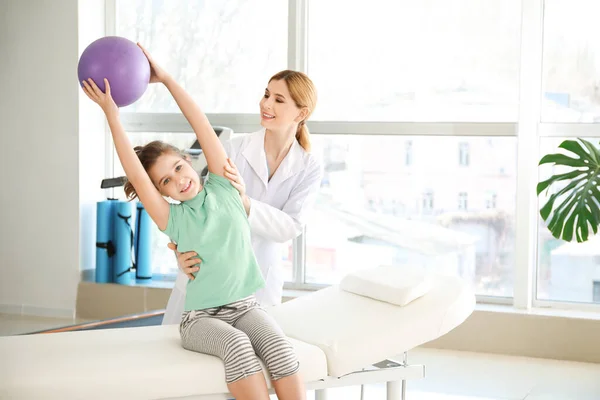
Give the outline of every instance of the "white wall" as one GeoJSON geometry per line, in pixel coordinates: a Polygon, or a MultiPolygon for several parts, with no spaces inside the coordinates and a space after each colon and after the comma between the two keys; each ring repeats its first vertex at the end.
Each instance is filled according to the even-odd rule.
{"type": "Polygon", "coordinates": [[[92,186],[99,186],[98,177],[93,176],[95,170],[104,171],[104,147],[91,148],[96,145],[82,134],[84,141],[80,141],[79,116],[81,100],[76,71],[80,49],[78,35],[78,0],[1,0],[0,5],[0,90],[0,134],[2,138],[0,153],[2,188],[0,192],[1,231],[0,250],[0,312],[61,316],[74,316],[75,302],[80,273],[80,237],[87,242],[94,227],[86,223],[86,229],[81,229],[80,206],[86,212],[86,203],[94,196],[92,186]],[[96,165],[99,159],[102,165],[83,169],[79,165],[96,165]]]}
{"type": "MultiPolygon", "coordinates": [[[[82,90],[78,90],[79,98],[79,161],[80,185],[79,189],[80,207],[80,269],[95,269],[96,215],[96,202],[107,198],[108,192],[100,188],[101,180],[107,177],[112,177],[112,164],[106,169],[106,119],[100,108],[88,98],[82,90]]],[[[95,40],[105,35],[105,0],[79,0],[79,33],[78,58],[88,45],[95,40]]]]}

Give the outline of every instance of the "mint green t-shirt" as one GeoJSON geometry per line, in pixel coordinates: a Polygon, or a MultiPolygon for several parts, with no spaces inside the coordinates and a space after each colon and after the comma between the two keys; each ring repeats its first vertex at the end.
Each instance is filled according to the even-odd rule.
{"type": "Polygon", "coordinates": [[[171,204],[167,227],[164,231],[177,245],[179,252],[195,251],[201,259],[200,269],[196,274],[194,280],[189,280],[187,284],[185,304],[186,311],[215,307],[228,304],[253,294],[265,284],[263,277],[252,248],[249,222],[238,192],[227,179],[218,175],[209,174],[208,180],[197,196],[180,204],[171,204]]]}

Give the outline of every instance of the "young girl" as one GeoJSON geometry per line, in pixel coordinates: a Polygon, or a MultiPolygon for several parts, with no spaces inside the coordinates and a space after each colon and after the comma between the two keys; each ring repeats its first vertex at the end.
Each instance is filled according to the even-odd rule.
{"type": "Polygon", "coordinates": [[[106,93],[102,92],[91,78],[82,82],[85,94],[102,108],[108,121],[118,155],[128,179],[125,190],[129,200],[138,197],[157,226],[185,251],[194,251],[200,255],[202,264],[194,279],[189,281],[180,331],[183,348],[220,357],[224,361],[227,386],[236,399],[269,399],[267,387],[257,355],[266,363],[279,399],[305,399],[305,391],[298,373],[299,363],[292,346],[274,320],[258,304],[252,294],[265,285],[251,246],[249,222],[238,191],[224,176],[228,160],[224,149],[207,118],[189,95],[163,70],[154,62],[145,49],[140,46],[151,64],[151,83],[162,82],[170,92],[194,131],[207,160],[209,176],[205,186],[187,158],[177,149],[165,143],[157,141],[133,149],[119,119],[119,110],[111,97],[110,84],[105,78],[106,93]],[[178,200],[180,204],[170,204],[163,196],[178,200]]]}

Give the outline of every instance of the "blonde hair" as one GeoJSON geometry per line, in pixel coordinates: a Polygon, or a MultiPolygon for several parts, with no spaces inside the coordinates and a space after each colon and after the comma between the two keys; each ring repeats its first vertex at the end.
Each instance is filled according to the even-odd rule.
{"type": "Polygon", "coordinates": [[[311,146],[310,141],[310,134],[306,125],[306,121],[315,109],[317,101],[317,95],[315,86],[309,77],[305,74],[301,72],[290,70],[284,70],[272,76],[269,82],[276,80],[285,80],[292,99],[298,108],[306,108],[308,112],[304,120],[299,123],[296,134],[296,138],[298,142],[306,151],[310,151],[311,146]]]}
{"type": "MultiPolygon", "coordinates": [[[[186,155],[178,148],[167,143],[156,140],[158,141],[153,141],[143,146],[137,146],[133,148],[135,152],[147,173],[154,165],[160,156],[166,153],[172,153],[186,159],[186,155]]],[[[134,200],[137,196],[137,192],[129,180],[124,185],[124,189],[127,199],[134,200]]]]}

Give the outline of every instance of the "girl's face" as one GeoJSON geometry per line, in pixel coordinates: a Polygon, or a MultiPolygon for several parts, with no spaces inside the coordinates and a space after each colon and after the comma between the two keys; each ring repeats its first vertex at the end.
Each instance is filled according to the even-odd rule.
{"type": "Polygon", "coordinates": [[[261,121],[261,125],[266,128],[272,130],[287,130],[291,125],[296,125],[304,119],[305,111],[297,107],[290,94],[285,80],[272,80],[265,89],[265,93],[260,102],[261,121]]]}
{"type": "Polygon", "coordinates": [[[168,152],[161,155],[149,171],[149,175],[152,181],[162,195],[181,202],[189,200],[193,198],[201,191],[202,187],[198,173],[192,167],[190,162],[177,154],[168,152]]]}

